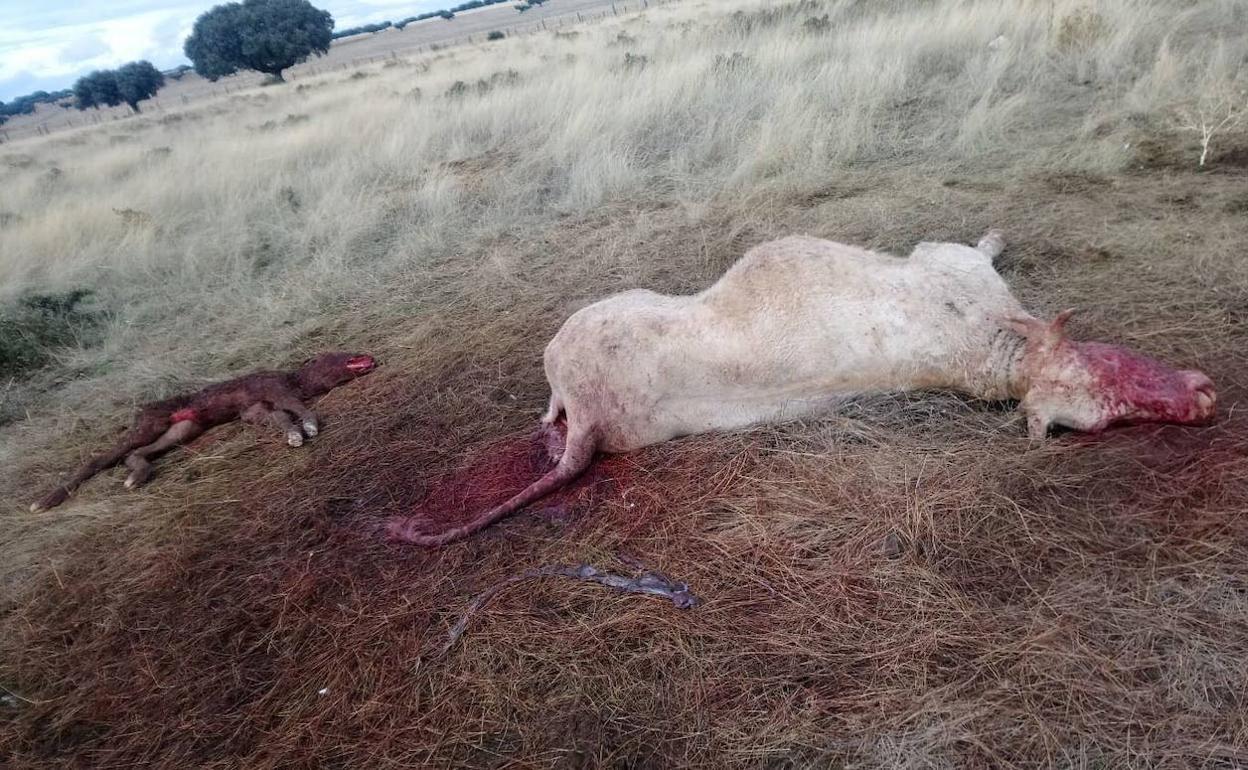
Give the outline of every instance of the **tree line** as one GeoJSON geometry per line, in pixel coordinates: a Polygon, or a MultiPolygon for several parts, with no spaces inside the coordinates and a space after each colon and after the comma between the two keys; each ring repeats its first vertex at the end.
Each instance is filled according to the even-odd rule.
{"type": "Polygon", "coordinates": [[[44,103],[55,103],[72,95],[72,90],[67,89],[56,92],[49,92],[41,90],[25,95],[17,97],[7,103],[0,101],[0,126],[11,117],[23,114],[29,114],[34,112],[37,104],[44,103]]]}

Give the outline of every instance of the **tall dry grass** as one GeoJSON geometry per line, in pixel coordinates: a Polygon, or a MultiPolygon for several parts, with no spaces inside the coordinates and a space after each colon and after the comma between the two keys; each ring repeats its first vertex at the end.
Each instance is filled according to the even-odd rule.
{"type": "Polygon", "coordinates": [[[535,36],[432,57],[356,80],[339,78],[239,95],[188,109],[7,146],[0,197],[0,278],[4,302],[23,292],[93,287],[111,318],[106,343],[94,350],[61,352],[66,368],[95,375],[58,394],[59,403],[91,404],[100,388],[147,396],[187,377],[215,376],[281,354],[345,304],[413,301],[426,265],[479,251],[482,242],[538,231],[607,206],[667,203],[698,207],[819,190],[851,169],[902,167],[935,173],[967,166],[1005,180],[1019,169],[1117,170],[1130,164],[1137,122],[1162,121],[1175,106],[1238,76],[1245,49],[1242,4],[1228,1],[1187,4],[1117,0],[1091,7],[1075,2],[857,3],[675,5],[584,30],[577,38],[535,36]],[[469,86],[461,98],[444,96],[458,80],[469,86]],[[138,224],[117,213],[126,209],[149,215],[138,224]],[[645,58],[644,68],[623,64],[629,54],[645,58]],[[484,95],[476,84],[502,74],[484,95]],[[810,25],[827,15],[825,32],[810,25]]]}
{"type": "Polygon", "coordinates": [[[9,423],[0,427],[0,478],[8,521],[0,542],[0,685],[21,698],[0,714],[0,754],[19,764],[574,766],[1231,766],[1248,761],[1243,688],[1248,617],[1248,461],[1240,402],[1247,389],[1246,137],[1228,134],[1199,172],[1200,145],[1174,123],[1181,109],[1242,85],[1248,14],[1242,2],[828,2],[675,4],[564,35],[527,37],[244,94],[119,124],[2,147],[0,285],[9,304],[23,295],[92,288],[103,332],[3,391],[9,423]],[[602,463],[578,489],[469,543],[434,554],[384,545],[374,527],[386,514],[418,506],[459,517],[541,470],[524,433],[544,404],[540,348],[574,306],[625,287],[687,292],[704,286],[753,243],[796,230],[904,252],[919,239],[974,240],[990,225],[1011,233],[1001,270],[1036,313],[1077,305],[1076,333],[1118,340],[1208,372],[1219,386],[1224,419],[1205,431],[1142,427],[1089,442],[1068,436],[1029,451],[1013,413],[940,395],[866,399],[828,420],[685,441],[602,463]],[[162,466],[152,487],[124,497],[106,477],[51,514],[25,514],[30,494],[104,440],[136,401],[329,346],[369,349],[387,366],[319,404],[328,431],[297,454],[242,428],[221,429],[162,466]],[[428,656],[477,590],[539,563],[584,561],[615,568],[623,551],[690,583],[707,604],[686,613],[572,583],[513,589],[484,609],[447,660],[428,656]]]}

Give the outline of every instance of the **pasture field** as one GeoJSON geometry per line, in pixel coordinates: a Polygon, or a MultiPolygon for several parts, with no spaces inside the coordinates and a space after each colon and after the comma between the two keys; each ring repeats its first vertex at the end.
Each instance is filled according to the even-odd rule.
{"type": "MultiPolygon", "coordinates": [[[[373,34],[363,34],[334,40],[327,54],[314,57],[285,71],[284,78],[292,81],[336,72],[346,76],[362,66],[436,51],[459,45],[486,42],[488,33],[499,32],[512,36],[557,31],[585,22],[651,7],[651,0],[553,0],[519,14],[511,4],[498,4],[459,13],[450,21],[437,18],[410,23],[401,30],[392,28],[373,34]]],[[[14,116],[0,128],[0,141],[14,141],[70,128],[129,119],[133,111],[126,105],[81,111],[56,105],[40,104],[32,114],[14,116]]],[[[213,82],[189,72],[176,79],[170,78],[154,98],[140,104],[144,112],[161,112],[167,109],[180,109],[202,99],[226,95],[263,85],[268,76],[252,71],[244,70],[213,82]]],[[[672,2],[676,0],[654,0],[654,4],[672,2]]]]}
{"type": "Polygon", "coordinates": [[[572,28],[402,57],[0,146],[0,765],[7,767],[879,767],[1233,768],[1248,765],[1248,147],[1248,5],[1239,0],[742,1],[682,0],[572,28]],[[906,254],[921,239],[972,242],[994,225],[1010,239],[999,267],[1026,307],[1042,318],[1074,306],[1073,335],[1118,342],[1209,375],[1218,386],[1220,418],[1208,428],[1140,426],[1031,444],[1014,408],[937,393],[859,397],[825,418],[685,440],[599,461],[576,486],[466,541],[432,552],[387,542],[378,529],[390,515],[418,510],[449,524],[521,488],[544,468],[534,426],[546,403],[541,348],[580,305],[630,287],[689,293],[709,284],[754,243],[799,232],[906,254]],[[101,474],[59,509],[32,515],[29,501],[117,433],[138,403],[256,368],[293,365],[324,348],[369,351],[384,366],[318,402],[324,432],[296,451],[268,432],[227,425],[164,459],[149,487],[126,492],[117,472],[101,474]],[[532,567],[583,564],[625,573],[638,563],[688,582],[703,603],[693,609],[554,576],[511,585],[473,615],[457,644],[441,653],[448,632],[477,594],[532,567]],[[1205,147],[1198,129],[1224,121],[1205,147]]]}

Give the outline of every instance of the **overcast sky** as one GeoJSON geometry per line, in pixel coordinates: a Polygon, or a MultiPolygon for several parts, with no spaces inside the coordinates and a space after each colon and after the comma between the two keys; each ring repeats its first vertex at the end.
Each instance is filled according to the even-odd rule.
{"type": "MultiPolygon", "coordinates": [[[[94,69],[112,67],[144,58],[163,70],[186,62],[181,47],[198,15],[224,0],[4,0],[0,18],[0,101],[38,90],[54,91],[70,87],[76,78],[94,69]]],[[[312,0],[313,5],[331,12],[337,29],[378,21],[395,20],[430,10],[459,4],[457,0],[312,0]]]]}

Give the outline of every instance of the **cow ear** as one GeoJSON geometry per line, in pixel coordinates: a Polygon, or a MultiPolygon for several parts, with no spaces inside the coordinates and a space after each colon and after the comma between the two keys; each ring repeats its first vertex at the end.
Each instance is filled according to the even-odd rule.
{"type": "Polygon", "coordinates": [[[1009,329],[1025,337],[1030,337],[1043,330],[1044,324],[1037,319],[1027,316],[1010,316],[1001,319],[1004,326],[1009,329]]]}
{"type": "Polygon", "coordinates": [[[1044,327],[1043,331],[1042,344],[1044,349],[1054,349],[1060,345],[1066,338],[1065,329],[1065,325],[1075,311],[1072,307],[1062,311],[1056,315],[1052,321],[1044,327]]]}
{"type": "Polygon", "coordinates": [[[1060,338],[1065,336],[1065,326],[1067,322],[1073,315],[1076,311],[1075,308],[1068,308],[1057,314],[1049,326],[1049,335],[1060,338]]]}

